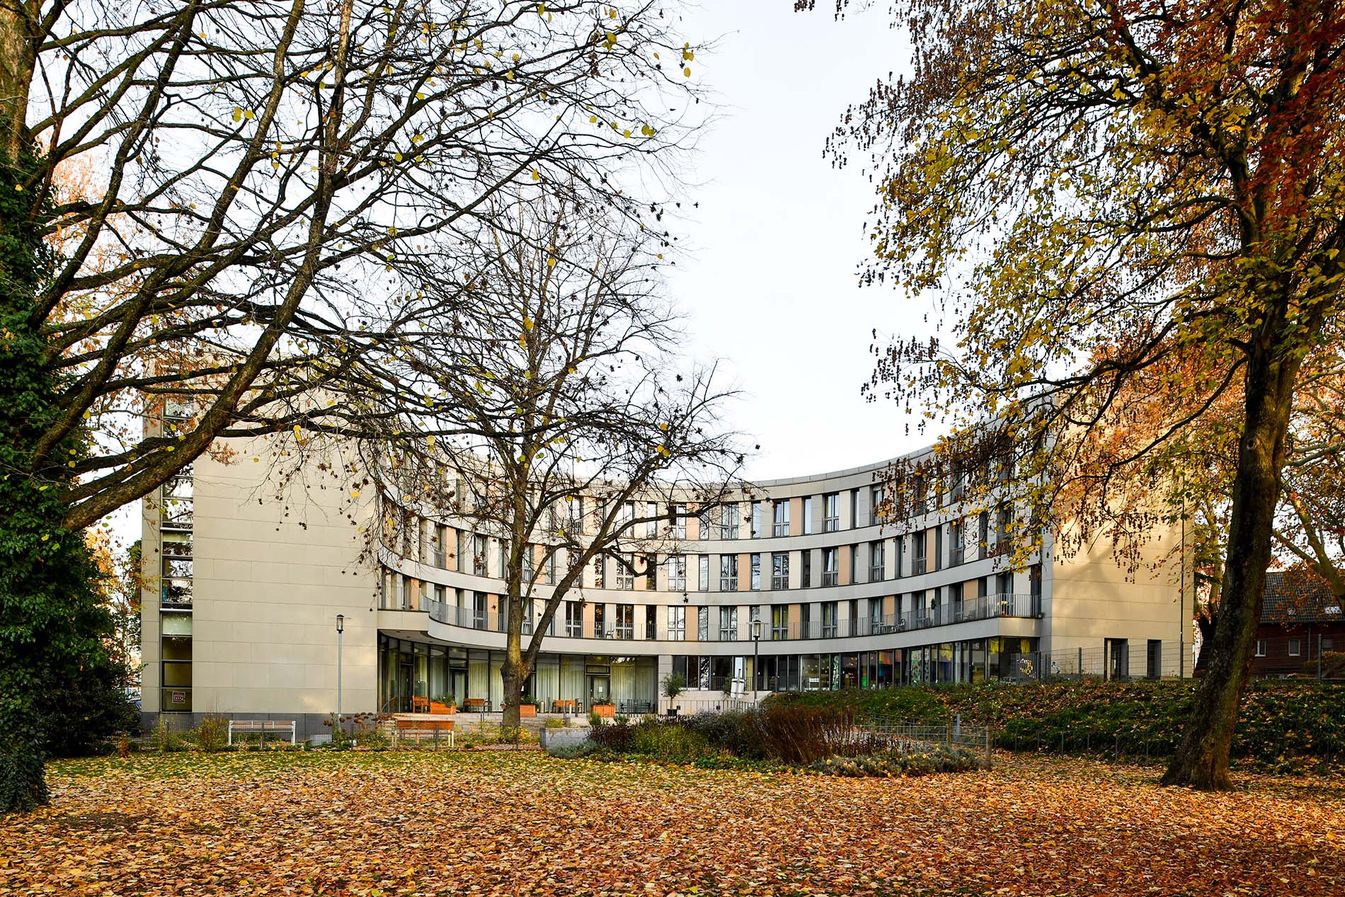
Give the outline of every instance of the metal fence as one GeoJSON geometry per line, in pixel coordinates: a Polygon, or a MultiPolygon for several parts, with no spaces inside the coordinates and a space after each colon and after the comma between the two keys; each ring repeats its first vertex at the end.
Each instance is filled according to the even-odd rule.
{"type": "Polygon", "coordinates": [[[992,759],[992,734],[989,727],[964,725],[958,715],[943,726],[918,725],[905,722],[888,720],[868,721],[857,726],[871,746],[884,751],[899,753],[925,753],[939,748],[965,750],[983,754],[988,766],[992,759]]]}
{"type": "MultiPolygon", "coordinates": [[[[1056,652],[1032,652],[1011,654],[1002,677],[1021,681],[1066,678],[1099,678],[1113,680],[1176,678],[1196,675],[1197,650],[1190,644],[1173,641],[1134,642],[1116,639],[1103,645],[1056,652]]],[[[1266,678],[1309,678],[1329,680],[1345,680],[1345,638],[1304,631],[1301,635],[1268,637],[1256,640],[1251,675],[1266,678]]]]}

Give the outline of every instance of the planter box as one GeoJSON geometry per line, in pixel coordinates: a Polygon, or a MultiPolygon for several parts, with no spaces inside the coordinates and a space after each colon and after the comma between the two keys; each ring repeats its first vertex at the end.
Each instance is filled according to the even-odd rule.
{"type": "Polygon", "coordinates": [[[519,707],[519,712],[520,718],[528,718],[536,716],[536,707],[532,704],[521,704],[519,707]]]}
{"type": "Polygon", "coordinates": [[[611,718],[615,716],[616,704],[594,704],[591,709],[593,713],[604,718],[611,718]]]}

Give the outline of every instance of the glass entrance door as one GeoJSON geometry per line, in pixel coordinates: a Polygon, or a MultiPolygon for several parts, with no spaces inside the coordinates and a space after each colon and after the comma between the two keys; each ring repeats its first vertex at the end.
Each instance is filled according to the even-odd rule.
{"type": "Polygon", "coordinates": [[[587,679],[588,685],[588,701],[590,708],[595,704],[601,704],[610,702],[610,675],[588,675],[587,679]]]}

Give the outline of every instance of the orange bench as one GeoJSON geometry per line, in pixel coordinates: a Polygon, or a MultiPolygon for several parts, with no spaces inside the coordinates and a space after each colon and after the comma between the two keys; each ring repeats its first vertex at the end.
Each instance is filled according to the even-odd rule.
{"type": "Polygon", "coordinates": [[[490,708],[490,703],[487,699],[481,698],[465,698],[463,708],[465,712],[487,712],[490,708]]]}
{"type": "Polygon", "coordinates": [[[578,711],[578,701],[574,699],[556,699],[552,701],[552,713],[563,712],[574,713],[578,711]]]}

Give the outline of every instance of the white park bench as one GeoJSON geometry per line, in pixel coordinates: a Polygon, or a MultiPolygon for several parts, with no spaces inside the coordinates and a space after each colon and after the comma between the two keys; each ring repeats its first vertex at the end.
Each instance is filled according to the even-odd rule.
{"type": "Polygon", "coordinates": [[[261,733],[261,743],[265,743],[267,732],[280,733],[287,733],[291,745],[296,744],[296,724],[294,720],[229,720],[228,725],[228,734],[227,743],[232,746],[234,733],[261,733]]]}

